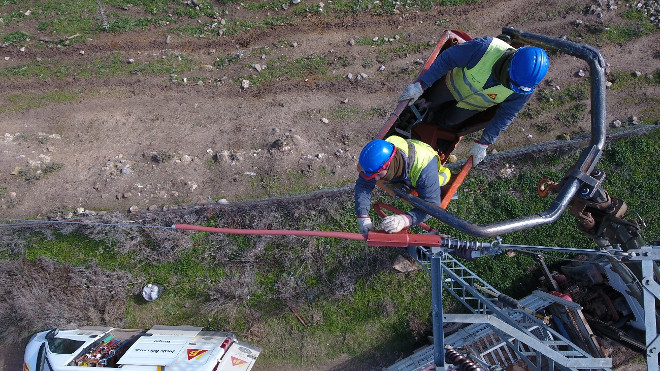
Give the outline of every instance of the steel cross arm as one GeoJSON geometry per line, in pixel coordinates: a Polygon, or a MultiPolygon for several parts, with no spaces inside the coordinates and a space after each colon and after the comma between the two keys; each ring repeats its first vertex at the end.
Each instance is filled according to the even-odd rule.
{"type": "MultiPolygon", "coordinates": [[[[596,255],[620,257],[620,258],[633,260],[630,253],[632,250],[625,252],[618,250],[602,250],[578,248],[552,247],[541,246],[521,245],[503,244],[496,241],[491,244],[497,249],[504,250],[509,249],[514,250],[527,251],[527,250],[543,252],[552,252],[571,253],[592,255],[596,255]]],[[[660,255],[658,259],[660,260],[660,255]]]]}
{"type": "Polygon", "coordinates": [[[493,315],[475,314],[445,314],[442,319],[446,322],[469,323],[487,323],[526,344],[561,365],[568,368],[577,369],[612,368],[612,359],[608,358],[592,358],[588,357],[580,358],[569,358],[563,355],[559,352],[551,348],[535,337],[505,322],[493,315]]]}
{"type": "Polygon", "coordinates": [[[646,354],[647,370],[657,370],[660,348],[660,340],[656,325],[656,301],[660,299],[660,286],[655,279],[655,268],[654,260],[650,259],[654,252],[658,251],[657,247],[646,246],[640,249],[641,255],[646,258],[641,262],[642,268],[642,285],[644,289],[643,293],[645,332],[646,354]]]}
{"type": "Polygon", "coordinates": [[[628,250],[627,253],[630,254],[629,260],[632,261],[660,260],[660,246],[644,246],[640,248],[628,250]]]}

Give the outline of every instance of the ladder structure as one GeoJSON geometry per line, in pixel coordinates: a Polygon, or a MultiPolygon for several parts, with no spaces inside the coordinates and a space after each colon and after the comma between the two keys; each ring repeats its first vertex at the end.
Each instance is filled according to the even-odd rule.
{"type": "Polygon", "coordinates": [[[441,248],[415,246],[408,248],[409,253],[431,274],[433,303],[433,326],[434,344],[391,366],[387,370],[425,370],[432,369],[445,370],[445,343],[454,348],[466,349],[474,360],[484,369],[506,367],[521,361],[533,370],[591,370],[595,369],[608,370],[612,367],[612,359],[593,356],[547,325],[538,313],[550,305],[558,304],[578,313],[580,309],[579,305],[540,291],[536,291],[519,302],[502,294],[441,248]],[[444,314],[442,306],[442,294],[443,288],[472,313],[468,314],[444,314]],[[444,338],[443,322],[455,322],[470,325],[444,338]],[[498,303],[503,301],[510,307],[505,309],[498,303]]]}

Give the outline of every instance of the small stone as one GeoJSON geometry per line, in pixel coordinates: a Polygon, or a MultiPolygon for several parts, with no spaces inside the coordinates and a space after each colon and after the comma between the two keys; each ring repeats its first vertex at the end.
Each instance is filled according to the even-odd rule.
{"type": "Polygon", "coordinates": [[[350,39],[348,42],[348,45],[353,46],[357,43],[355,41],[354,39],[350,39]]]}
{"type": "Polygon", "coordinates": [[[353,79],[353,75],[352,73],[348,73],[346,77],[347,77],[348,80],[352,81],[353,79]]]}
{"type": "Polygon", "coordinates": [[[622,122],[619,120],[615,120],[609,124],[613,128],[620,128],[622,126],[622,122]]]}
{"type": "Polygon", "coordinates": [[[136,206],[134,205],[130,207],[129,210],[130,213],[137,213],[139,210],[140,209],[136,206]]]}
{"type": "Polygon", "coordinates": [[[125,199],[132,197],[132,193],[130,192],[125,192],[123,193],[122,193],[121,197],[125,199]]]}
{"type": "Polygon", "coordinates": [[[321,122],[325,123],[323,124],[328,124],[329,122],[329,120],[327,118],[323,117],[322,119],[321,117],[321,122]]]}
{"type": "Polygon", "coordinates": [[[131,58],[127,60],[127,61],[128,64],[132,64],[136,61],[132,58],[131,58]]]}
{"type": "Polygon", "coordinates": [[[413,263],[401,255],[398,255],[395,260],[393,264],[393,268],[399,272],[404,273],[414,271],[418,269],[420,269],[419,268],[418,264],[413,263]]]}
{"type": "Polygon", "coordinates": [[[241,85],[241,89],[244,90],[248,89],[250,86],[250,81],[248,80],[242,80],[241,85]]]}
{"type": "Polygon", "coordinates": [[[80,50],[79,53],[79,54],[84,55],[85,53],[85,51],[84,50],[80,50]]]}

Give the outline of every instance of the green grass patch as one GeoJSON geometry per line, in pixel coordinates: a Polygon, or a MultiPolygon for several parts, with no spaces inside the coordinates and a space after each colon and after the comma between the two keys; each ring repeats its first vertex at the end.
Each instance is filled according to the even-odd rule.
{"type": "Polygon", "coordinates": [[[57,232],[50,239],[42,235],[35,235],[30,238],[25,258],[32,260],[41,257],[46,257],[61,263],[66,263],[74,266],[87,267],[94,265],[109,270],[131,270],[135,267],[133,260],[135,256],[132,254],[118,254],[112,245],[102,241],[98,241],[88,238],[82,234],[77,233],[69,234],[64,234],[57,232]]]}
{"type": "Polygon", "coordinates": [[[277,82],[290,80],[311,79],[327,79],[328,71],[331,64],[324,56],[314,55],[298,58],[291,60],[285,57],[278,58],[268,63],[267,68],[262,70],[258,74],[240,78],[237,80],[239,81],[244,79],[250,81],[250,84],[255,86],[264,83],[277,82]]]}
{"type": "Polygon", "coordinates": [[[80,98],[82,92],[61,91],[52,91],[41,94],[26,94],[20,93],[8,94],[5,99],[5,103],[0,106],[0,112],[17,112],[33,108],[41,107],[50,104],[55,104],[71,102],[80,98]]]}
{"type": "Polygon", "coordinates": [[[635,89],[645,86],[658,85],[660,84],[660,68],[651,74],[644,74],[637,76],[635,72],[617,71],[613,71],[608,75],[608,79],[612,84],[608,89],[615,90],[626,89],[630,88],[635,89]]]}
{"type": "Polygon", "coordinates": [[[24,41],[31,40],[32,36],[28,34],[21,31],[15,31],[2,36],[2,42],[6,44],[20,44],[24,41]]]}
{"type": "Polygon", "coordinates": [[[183,54],[169,52],[164,58],[160,58],[149,61],[129,64],[126,57],[121,52],[115,52],[108,56],[94,59],[89,63],[80,60],[74,64],[64,63],[57,59],[40,59],[33,63],[21,65],[0,69],[0,76],[5,77],[42,78],[63,78],[74,76],[85,78],[98,77],[124,77],[133,74],[164,75],[179,74],[197,69],[200,64],[183,54]]]}

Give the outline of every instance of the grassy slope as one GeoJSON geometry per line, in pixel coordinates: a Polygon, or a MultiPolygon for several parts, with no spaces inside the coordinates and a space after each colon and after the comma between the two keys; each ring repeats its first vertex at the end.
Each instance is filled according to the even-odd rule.
{"type": "MultiPolygon", "coordinates": [[[[362,243],[332,239],[279,238],[198,233],[172,237],[172,233],[138,233],[126,238],[135,242],[135,246],[127,248],[120,232],[105,230],[105,239],[96,232],[92,240],[82,228],[45,237],[42,232],[32,234],[27,244],[13,252],[3,249],[2,258],[12,260],[48,258],[65,265],[94,267],[132,277],[134,283],[122,291],[126,301],[124,327],[146,327],[156,324],[186,324],[237,332],[240,338],[265,348],[259,363],[264,367],[285,363],[309,364],[310,360],[321,362],[346,354],[366,360],[383,351],[390,355],[380,359],[386,363],[418,345],[430,331],[430,286],[428,274],[423,271],[404,274],[394,272],[389,267],[395,256],[403,252],[393,248],[369,248],[362,243]],[[146,305],[132,295],[146,282],[160,282],[167,290],[157,302],[146,305]],[[173,248],[164,255],[154,247],[167,248],[168,244],[173,248]]],[[[520,172],[512,178],[492,178],[476,170],[463,186],[459,198],[450,204],[451,211],[477,223],[486,223],[533,214],[545,210],[550,202],[535,195],[536,182],[545,175],[558,181],[573,159],[550,158],[551,168],[532,161],[516,164],[520,172]]],[[[599,167],[608,174],[603,186],[614,197],[621,198],[647,222],[644,237],[651,241],[660,235],[659,201],[653,198],[659,182],[660,165],[653,159],[660,149],[660,130],[653,130],[650,135],[624,138],[608,145],[599,167]]],[[[515,297],[521,297],[530,291],[532,260],[521,253],[512,258],[502,255],[466,263],[496,288],[515,297]]],[[[311,214],[296,214],[286,210],[275,220],[266,221],[273,228],[320,230],[353,230],[352,201],[347,197],[341,197],[311,214]]],[[[504,243],[581,248],[592,248],[595,244],[578,232],[573,218],[566,214],[553,224],[504,236],[504,243]]],[[[264,221],[251,219],[256,215],[236,216],[218,215],[206,224],[239,227],[252,222],[260,226],[264,221]]],[[[441,231],[452,236],[473,239],[438,226],[441,231]]]]}

